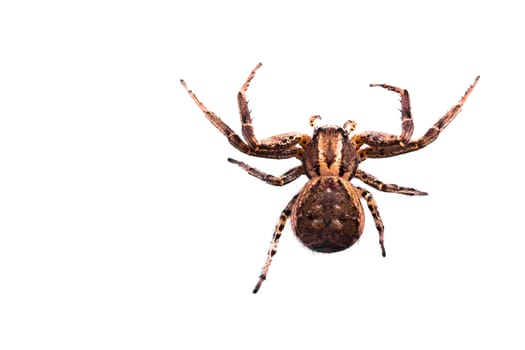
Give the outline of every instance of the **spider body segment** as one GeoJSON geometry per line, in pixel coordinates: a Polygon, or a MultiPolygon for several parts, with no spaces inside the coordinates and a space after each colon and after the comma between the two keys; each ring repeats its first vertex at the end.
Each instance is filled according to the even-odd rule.
{"type": "Polygon", "coordinates": [[[207,109],[181,79],[181,83],[209,121],[221,132],[236,149],[248,155],[275,159],[298,158],[302,163],[278,177],[265,173],[242,162],[230,158],[227,160],[239,166],[251,175],[271,185],[283,186],[306,174],[309,180],[299,192],[293,197],[282,212],[276,225],[266,261],[253,292],[257,292],[266,278],[272,260],[277,251],[278,242],[287,220],[290,219],[293,230],[297,237],[305,246],[314,251],[328,253],[340,251],[348,248],[358,241],[364,230],[364,212],[360,199],[365,201],[372,215],[378,232],[382,256],[386,256],[384,245],[384,227],[375,201],[370,192],[363,188],[354,185],[349,181],[355,178],[380,191],[411,195],[426,195],[426,193],[413,188],[384,183],[375,177],[359,169],[359,164],[369,158],[385,158],[418,150],[433,142],[439,134],[459,113],[463,105],[478,81],[478,76],[459,101],[420,138],[412,139],[414,126],[411,114],[409,95],[407,90],[384,84],[370,84],[398,93],[401,97],[401,130],[400,135],[371,131],[353,134],[356,123],[348,120],[342,127],[328,125],[316,127],[316,123],[321,117],[313,115],[310,119],[310,125],[315,128],[312,136],[293,132],[277,135],[266,139],[258,140],[255,135],[245,93],[260,64],[253,69],[237,96],[240,113],[242,138],[238,135],[213,112],[207,109]]]}
{"type": "Polygon", "coordinates": [[[293,230],[301,242],[310,249],[319,252],[336,252],[348,248],[358,240],[363,232],[364,224],[363,210],[359,199],[361,194],[349,181],[356,173],[358,164],[357,151],[355,146],[349,137],[349,132],[343,128],[335,126],[323,126],[315,129],[311,139],[306,146],[303,161],[303,169],[310,180],[299,193],[292,210],[291,221],[293,230]]]}
{"type": "Polygon", "coordinates": [[[348,248],[358,241],[363,231],[364,225],[364,215],[360,200],[360,193],[351,183],[343,178],[335,176],[318,176],[307,183],[300,192],[292,211],[291,222],[293,230],[298,238],[305,246],[314,251],[326,253],[337,252],[348,248]]]}

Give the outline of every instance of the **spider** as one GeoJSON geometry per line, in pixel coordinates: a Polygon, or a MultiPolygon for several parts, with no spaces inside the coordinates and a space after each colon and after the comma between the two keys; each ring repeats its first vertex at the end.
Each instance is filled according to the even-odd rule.
{"type": "Polygon", "coordinates": [[[353,185],[350,181],[355,178],[380,191],[410,195],[426,195],[427,193],[413,188],[384,183],[372,175],[360,169],[359,164],[369,158],[383,158],[395,156],[421,149],[435,141],[439,134],[459,113],[463,105],[479,80],[478,76],[459,101],[420,138],[412,139],[414,126],[411,114],[409,95],[407,90],[385,84],[370,84],[371,87],[381,87],[399,94],[401,99],[401,134],[396,135],[372,131],[352,135],[357,123],[349,119],[342,127],[330,125],[316,126],[321,117],[317,115],[310,117],[310,125],[314,128],[312,136],[294,132],[286,133],[259,140],[255,136],[246,96],[247,89],[261,63],[259,63],[251,72],[237,95],[238,106],[240,111],[242,138],[203,104],[181,78],[181,83],[191,97],[207,118],[220,132],[226,136],[231,145],[241,152],[251,156],[276,159],[297,158],[302,163],[279,176],[271,175],[229,157],[228,161],[239,166],[249,174],[271,185],[283,186],[306,174],[309,180],[299,192],[293,197],[282,211],[275,227],[271,243],[264,266],[252,293],[257,293],[266,277],[287,219],[290,219],[293,231],[299,240],[307,247],[316,252],[329,253],[341,251],[350,247],[361,237],[364,227],[364,216],[361,198],[365,201],[375,223],[379,236],[379,240],[382,256],[386,256],[384,244],[384,226],[375,200],[369,190],[353,185]]]}

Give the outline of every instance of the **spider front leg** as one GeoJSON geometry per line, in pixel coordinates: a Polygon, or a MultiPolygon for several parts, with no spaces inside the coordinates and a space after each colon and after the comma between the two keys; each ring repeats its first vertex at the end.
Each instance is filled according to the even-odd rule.
{"type": "Polygon", "coordinates": [[[378,210],[378,207],[376,202],[369,191],[359,187],[355,187],[359,190],[360,195],[367,203],[368,208],[370,211],[374,220],[376,228],[379,234],[379,241],[381,248],[383,257],[386,257],[386,253],[384,245],[384,226],[378,210]]]}
{"type": "Polygon", "coordinates": [[[252,293],[257,293],[266,278],[271,263],[274,255],[276,254],[277,250],[278,243],[283,229],[287,221],[290,216],[298,195],[295,195],[290,201],[281,213],[279,219],[278,223],[276,225],[273,236],[271,244],[267,254],[267,258],[265,264],[261,273],[258,281],[252,293]]]}
{"type": "Polygon", "coordinates": [[[278,177],[265,173],[244,163],[231,158],[227,158],[229,162],[239,165],[243,169],[251,175],[269,184],[276,186],[282,186],[287,184],[295,180],[303,174],[304,174],[304,169],[302,165],[293,168],[282,175],[283,176],[278,177]]]}
{"type": "Polygon", "coordinates": [[[362,133],[353,138],[359,148],[364,144],[372,146],[403,145],[410,141],[414,129],[414,125],[411,113],[410,100],[408,91],[400,88],[385,84],[370,84],[371,87],[381,87],[399,94],[401,99],[402,128],[400,136],[380,132],[368,131],[362,133]]]}
{"type": "Polygon", "coordinates": [[[368,147],[359,151],[359,159],[361,161],[367,158],[382,158],[394,156],[418,150],[425,147],[437,139],[441,131],[443,131],[455,118],[460,112],[464,104],[478,82],[480,77],[478,76],[470,87],[466,91],[458,103],[448,110],[446,114],[440,119],[420,138],[409,142],[405,144],[393,145],[369,145],[372,147],[368,147]]]}
{"type": "Polygon", "coordinates": [[[253,148],[258,148],[259,143],[255,136],[253,127],[252,120],[248,106],[248,102],[246,96],[246,92],[252,79],[254,78],[256,71],[263,65],[260,62],[251,72],[249,76],[241,88],[237,96],[238,106],[240,113],[242,132],[244,138],[248,144],[253,148]]]}
{"type": "Polygon", "coordinates": [[[246,95],[247,90],[251,81],[254,77],[256,72],[262,65],[260,62],[251,72],[249,76],[241,88],[237,96],[239,110],[240,114],[242,133],[245,140],[250,147],[255,150],[268,150],[278,152],[288,149],[298,144],[304,144],[308,136],[293,132],[282,134],[259,140],[255,137],[254,129],[246,95]]]}
{"type": "Polygon", "coordinates": [[[300,143],[304,143],[305,136],[299,133],[288,133],[275,136],[259,141],[255,138],[251,117],[249,111],[245,93],[258,68],[262,65],[259,63],[252,71],[238,93],[238,100],[242,129],[242,134],[245,141],[240,137],[213,112],[206,107],[187,86],[185,82],[181,78],[181,83],[193,100],[201,110],[209,121],[222,133],[235,148],[244,153],[250,155],[267,158],[282,159],[295,157],[299,158],[302,153],[302,148],[295,146],[300,143]]]}

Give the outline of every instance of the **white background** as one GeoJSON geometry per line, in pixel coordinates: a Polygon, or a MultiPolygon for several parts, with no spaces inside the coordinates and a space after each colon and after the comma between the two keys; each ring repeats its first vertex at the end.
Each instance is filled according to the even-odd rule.
{"type": "Polygon", "coordinates": [[[299,349],[445,349],[476,348],[523,349],[524,301],[523,273],[524,257],[522,149],[524,67],[522,10],[512,2],[451,2],[369,1],[356,6],[348,2],[141,1],[3,1],[0,8],[0,349],[264,349],[292,347],[299,349]],[[461,113],[433,145],[417,153],[363,163],[362,168],[383,180],[427,191],[429,196],[416,198],[373,191],[385,223],[387,258],[381,258],[376,232],[369,213],[363,239],[351,249],[337,254],[314,254],[300,245],[287,225],[266,283],[257,295],[250,294],[264,261],[275,223],[281,210],[306,181],[304,177],[283,188],[268,186],[225,160],[232,156],[277,176],[297,164],[298,160],[268,160],[243,156],[206,120],[178,82],[183,77],[203,102],[233,128],[240,131],[236,94],[252,68],[263,61],[248,93],[257,135],[261,138],[288,131],[310,132],[308,117],[321,113],[323,122],[340,125],[350,118],[357,121],[359,130],[400,132],[398,96],[367,84],[386,83],[409,89],[418,138],[456,102],[478,74],[482,78],[461,113]]]}

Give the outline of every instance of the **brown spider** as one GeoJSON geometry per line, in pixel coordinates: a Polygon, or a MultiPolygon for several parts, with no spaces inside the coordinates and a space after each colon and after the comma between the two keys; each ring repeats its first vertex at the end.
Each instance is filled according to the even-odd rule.
{"type": "Polygon", "coordinates": [[[278,177],[265,173],[242,162],[229,158],[228,161],[239,166],[251,175],[271,185],[282,186],[295,180],[302,175],[306,175],[310,180],[290,201],[281,213],[275,229],[265,264],[253,292],[257,292],[266,278],[273,257],[276,253],[279,240],[286,222],[290,217],[293,230],[300,241],[311,250],[326,253],[336,252],[349,248],[360,238],[364,227],[364,216],[360,198],[365,200],[375,222],[383,257],[386,256],[384,245],[384,227],[375,201],[369,191],[349,183],[354,177],[380,191],[398,193],[406,195],[426,195],[427,193],[412,188],[384,183],[359,168],[359,164],[368,158],[382,158],[394,156],[418,150],[433,142],[439,134],[459,113],[463,105],[478,81],[478,76],[459,101],[419,139],[411,139],[414,126],[412,118],[408,91],[385,84],[373,84],[369,86],[379,86],[397,93],[401,96],[401,135],[395,135],[370,131],[352,135],[356,125],[355,121],[346,121],[342,127],[329,125],[316,127],[315,122],[321,118],[313,115],[310,119],[310,125],[315,128],[312,136],[298,133],[287,133],[260,140],[255,137],[254,131],[245,93],[257,69],[261,67],[261,62],[252,71],[237,96],[244,141],[213,112],[207,109],[181,79],[181,83],[209,121],[222,133],[235,148],[244,153],[253,156],[278,159],[297,158],[303,163],[278,177]]]}

